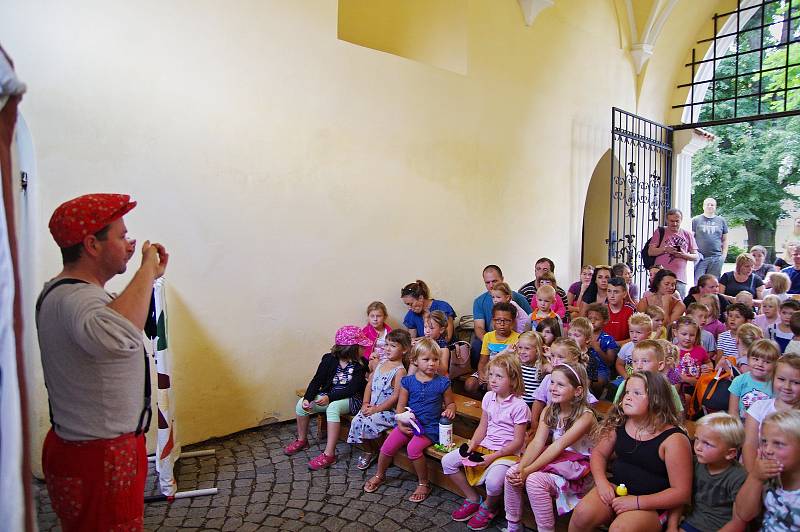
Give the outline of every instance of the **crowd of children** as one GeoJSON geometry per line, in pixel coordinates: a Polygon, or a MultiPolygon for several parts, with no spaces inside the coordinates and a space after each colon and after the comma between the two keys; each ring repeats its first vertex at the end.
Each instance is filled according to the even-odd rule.
{"type": "MultiPolygon", "coordinates": [[[[555,281],[539,283],[528,315],[505,282],[494,284],[489,291],[492,301],[490,330],[484,334],[477,368],[463,381],[464,392],[482,398],[480,422],[468,442],[444,454],[440,467],[465,497],[451,517],[475,531],[487,528],[498,514],[505,513],[509,531],[520,530],[525,499],[532,508],[538,531],[555,531],[556,516],[570,513],[570,531],[591,530],[603,525],[620,530],[744,530],[759,520],[764,531],[800,530],[800,301],[766,296],[754,313],[754,301],[744,298],[727,304],[722,316],[714,293],[697,293],[684,303],[675,293],[676,275],[665,269],[654,270],[649,288],[637,303],[629,268],[583,267],[580,280],[568,289],[566,306],[557,310],[555,281]],[[684,428],[687,419],[697,423],[692,442],[684,428]],[[607,399],[602,410],[597,399],[607,399]],[[484,486],[485,498],[475,488],[484,486]]],[[[289,456],[309,447],[309,415],[323,414],[327,433],[324,451],[308,462],[312,471],[335,464],[341,416],[353,415],[346,442],[362,446],[356,466],[365,471],[377,460],[376,472],[366,480],[364,491],[375,492],[383,482],[397,452],[404,447],[419,481],[409,501],[422,503],[431,493],[424,450],[439,440],[439,422],[456,417],[456,403],[449,376],[454,312],[448,303],[431,299],[426,285],[418,280],[400,292],[409,307],[406,328],[392,330],[386,323],[388,313],[384,304],[375,301],[367,307],[367,326],[342,326],[297,405],[297,439],[284,449],[289,456]]]]}

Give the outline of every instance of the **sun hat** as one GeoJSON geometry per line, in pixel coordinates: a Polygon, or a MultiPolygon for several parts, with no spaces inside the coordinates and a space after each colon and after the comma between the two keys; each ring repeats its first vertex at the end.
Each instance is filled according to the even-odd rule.
{"type": "Polygon", "coordinates": [[[85,236],[93,234],[97,232],[124,215],[136,206],[137,202],[131,201],[129,195],[123,194],[94,193],[80,196],[63,203],[55,209],[50,219],[48,226],[55,241],[60,248],[67,248],[81,242],[85,236]]]}
{"type": "Polygon", "coordinates": [[[360,327],[353,325],[347,325],[342,327],[336,332],[335,339],[335,344],[343,346],[359,345],[365,347],[373,346],[373,343],[363,332],[360,327]]]}

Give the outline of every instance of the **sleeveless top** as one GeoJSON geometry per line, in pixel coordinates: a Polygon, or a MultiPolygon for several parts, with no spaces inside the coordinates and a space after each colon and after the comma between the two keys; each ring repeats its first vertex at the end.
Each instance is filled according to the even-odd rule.
{"type": "Polygon", "coordinates": [[[664,431],[654,438],[646,441],[637,441],[628,434],[623,423],[616,431],[616,440],[614,450],[616,458],[611,467],[615,483],[622,483],[626,484],[629,494],[642,496],[660,492],[670,487],[666,465],[659,455],[659,447],[668,437],[676,433],[685,434],[680,428],[674,427],[664,431]]]}

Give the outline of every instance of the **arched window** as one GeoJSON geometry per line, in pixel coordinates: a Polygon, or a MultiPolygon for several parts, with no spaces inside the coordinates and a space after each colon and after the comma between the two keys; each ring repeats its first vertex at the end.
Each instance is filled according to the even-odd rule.
{"type": "Polygon", "coordinates": [[[800,0],[738,0],[736,10],[713,15],[713,36],[697,42],[699,48],[708,47],[702,59],[698,58],[698,47],[692,50],[691,61],[685,65],[690,81],[677,86],[688,91],[686,103],[672,107],[683,109],[682,122],[688,127],[708,126],[745,121],[757,118],[773,118],[800,114],[800,0]]]}

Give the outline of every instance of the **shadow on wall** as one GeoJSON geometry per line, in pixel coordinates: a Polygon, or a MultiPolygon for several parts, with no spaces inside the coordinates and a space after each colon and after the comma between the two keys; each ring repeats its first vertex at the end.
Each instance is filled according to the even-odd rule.
{"type": "MultiPolygon", "coordinates": [[[[178,440],[184,445],[213,437],[226,435],[244,428],[278,421],[278,413],[265,411],[264,407],[268,402],[269,384],[261,382],[252,375],[257,372],[244,361],[254,358],[236,354],[217,343],[206,325],[196,319],[182,296],[168,284],[169,340],[172,357],[172,384],[175,401],[174,415],[178,440]]],[[[263,356],[264,363],[277,365],[275,357],[271,360],[263,356]]]]}
{"type": "Polygon", "coordinates": [[[604,264],[608,261],[608,246],[606,242],[608,238],[608,229],[610,213],[610,204],[609,199],[610,191],[612,155],[610,148],[603,155],[597,163],[592,174],[585,203],[583,223],[583,264],[589,264],[593,265],[604,264]]]}

